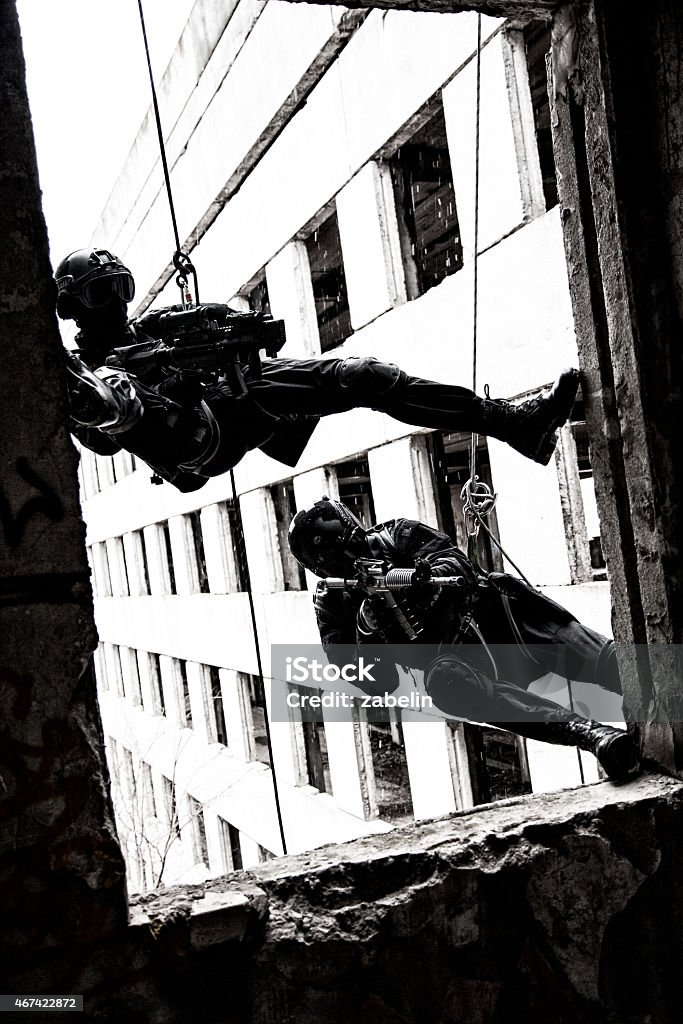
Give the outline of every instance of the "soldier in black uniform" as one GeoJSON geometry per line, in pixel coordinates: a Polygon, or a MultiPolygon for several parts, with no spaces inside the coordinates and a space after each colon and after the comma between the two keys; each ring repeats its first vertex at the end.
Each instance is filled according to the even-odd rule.
{"type": "MultiPolygon", "coordinates": [[[[445,534],[414,520],[396,519],[366,529],[343,503],[325,498],[294,516],[289,537],[291,551],[303,566],[323,578],[315,590],[314,605],[321,639],[331,661],[335,659],[334,645],[385,644],[415,645],[413,655],[401,646],[401,658],[410,657],[410,666],[425,671],[425,687],[437,708],[452,716],[497,726],[545,742],[577,746],[594,754],[609,776],[622,779],[638,767],[637,747],[628,733],[587,720],[524,688],[533,680],[552,671],[573,680],[597,684],[614,693],[621,693],[614,643],[579,622],[570,612],[517,578],[503,573],[485,573],[472,564],[445,534]],[[389,595],[371,589],[329,589],[324,578],[351,578],[358,558],[379,560],[391,568],[420,568],[419,579],[459,576],[464,586],[443,589],[425,582],[389,595]],[[435,658],[433,645],[450,645],[435,658]]],[[[381,692],[390,692],[398,686],[394,670],[382,681],[381,692]]]]}
{"type": "MultiPolygon", "coordinates": [[[[113,454],[122,448],[138,455],[180,490],[192,490],[237,464],[247,451],[258,448],[287,465],[295,466],[320,417],[362,407],[380,410],[410,425],[453,431],[475,432],[503,440],[525,456],[547,465],[556,444],[556,430],[568,419],[579,384],[578,370],[563,371],[551,391],[519,403],[481,398],[463,386],[441,384],[408,375],[397,366],[368,356],[325,359],[275,359],[264,361],[260,377],[244,366],[245,394],[236,396],[225,380],[193,371],[165,372],[142,378],[105,363],[113,349],[145,341],[152,347],[163,340],[162,311],[155,311],[129,322],[126,309],[135,292],[132,273],[106,249],[79,250],[62,261],[56,271],[59,317],[78,323],[78,354],[69,356],[73,430],[83,444],[100,454],[113,454]]],[[[199,306],[198,315],[218,324],[235,315],[226,305],[199,306]]]]}

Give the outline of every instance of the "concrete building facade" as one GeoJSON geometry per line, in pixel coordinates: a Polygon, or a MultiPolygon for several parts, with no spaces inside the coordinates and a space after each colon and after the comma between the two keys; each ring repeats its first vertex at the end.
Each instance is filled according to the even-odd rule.
{"type": "MultiPolygon", "coordinates": [[[[124,452],[110,460],[82,451],[81,482],[100,639],[96,666],[119,828],[133,890],[171,881],[194,881],[258,863],[282,851],[272,784],[274,767],[289,853],[391,829],[391,821],[434,817],[507,793],[495,770],[507,762],[520,793],[596,779],[595,761],[574,751],[502,741],[500,735],[408,714],[387,723],[369,721],[355,708],[344,722],[270,721],[272,756],[264,740],[271,693],[270,645],[317,641],[309,578],[293,563],[284,539],[293,512],[326,493],[344,498],[369,522],[406,515],[464,538],[458,491],[467,476],[468,437],[416,430],[369,410],[323,419],[294,471],[258,452],[250,454],[235,471],[244,543],[227,474],[190,495],[150,483],[150,469],[124,452]],[[260,688],[247,585],[251,587],[266,686],[260,688]]],[[[181,236],[198,270],[202,299],[269,311],[287,321],[287,356],[374,354],[420,376],[469,384],[472,373],[476,47],[477,17],[242,1],[231,5],[198,0],[159,88],[181,236]]],[[[577,358],[551,146],[544,57],[550,39],[542,23],[517,30],[493,18],[483,18],[477,385],[507,398],[538,389],[577,358]]],[[[499,493],[496,528],[502,543],[531,579],[590,625],[608,634],[610,612],[587,444],[579,405],[550,466],[538,467],[495,440],[480,446],[480,468],[499,493]]],[[[138,285],[138,311],[178,301],[168,261],[172,239],[152,117],[143,124],[92,237],[130,265],[138,285]]],[[[537,684],[555,700],[569,699],[552,677],[537,684]]],[[[593,694],[575,688],[574,701],[590,710],[593,694]]],[[[492,567],[504,565],[494,550],[486,553],[492,567]]]]}

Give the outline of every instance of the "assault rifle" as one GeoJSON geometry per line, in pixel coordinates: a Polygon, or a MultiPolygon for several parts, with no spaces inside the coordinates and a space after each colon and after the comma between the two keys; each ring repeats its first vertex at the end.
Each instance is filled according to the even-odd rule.
{"type": "Polygon", "coordinates": [[[324,581],[329,590],[359,589],[371,594],[381,593],[383,602],[390,611],[399,627],[410,641],[415,641],[422,632],[423,628],[418,616],[411,613],[411,609],[399,607],[392,592],[424,584],[462,588],[467,584],[464,576],[432,576],[428,562],[420,559],[414,568],[389,568],[385,560],[380,560],[359,558],[354,561],[355,576],[348,579],[326,577],[324,581]]]}
{"type": "Polygon", "coordinates": [[[121,368],[143,380],[159,376],[163,371],[184,370],[204,371],[225,378],[236,397],[247,392],[242,368],[248,365],[251,376],[257,378],[261,375],[261,351],[271,358],[277,354],[286,342],[284,322],[262,313],[221,312],[220,320],[212,316],[213,308],[201,306],[181,311],[162,313],[156,321],[155,332],[161,338],[114,349],[106,359],[106,365],[121,368]]]}
{"type": "Polygon", "coordinates": [[[400,568],[388,568],[387,563],[381,560],[358,558],[354,564],[355,575],[347,579],[328,577],[324,581],[328,589],[360,589],[375,592],[391,592],[422,584],[452,587],[463,587],[467,584],[464,576],[432,576],[429,564],[422,560],[414,569],[400,568]]]}

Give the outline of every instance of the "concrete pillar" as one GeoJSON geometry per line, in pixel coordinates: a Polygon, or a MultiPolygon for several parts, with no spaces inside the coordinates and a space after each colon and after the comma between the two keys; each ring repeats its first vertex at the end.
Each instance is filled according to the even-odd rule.
{"type": "Polygon", "coordinates": [[[237,575],[229,519],[225,505],[223,502],[203,507],[200,515],[210,593],[225,594],[237,590],[237,575]]]}
{"type": "Polygon", "coordinates": [[[181,595],[188,595],[199,592],[199,579],[191,525],[188,517],[184,515],[169,517],[168,524],[176,587],[176,594],[181,595]]]}
{"type": "Polygon", "coordinates": [[[131,648],[121,646],[119,650],[124,695],[129,703],[134,706],[139,706],[142,702],[141,688],[136,655],[136,652],[131,648]]]}
{"type": "MultiPolygon", "coordinates": [[[[479,252],[485,249],[523,223],[525,215],[520,185],[520,170],[518,166],[508,96],[502,37],[498,34],[484,46],[481,59],[480,168],[479,211],[479,252]]],[[[476,106],[476,59],[472,60],[443,90],[442,95],[453,177],[456,205],[465,261],[472,260],[474,248],[476,106]]]]}
{"type": "Polygon", "coordinates": [[[240,500],[245,542],[253,592],[271,593],[285,590],[282,563],[279,547],[276,517],[272,498],[269,488],[260,488],[241,495],[240,500]]]}
{"type": "Polygon", "coordinates": [[[193,662],[187,662],[186,665],[193,730],[199,738],[208,744],[216,742],[215,727],[215,722],[210,704],[210,698],[207,692],[207,686],[206,671],[203,665],[193,662]]]}
{"type": "MultiPolygon", "coordinates": [[[[488,447],[493,485],[499,497],[496,509],[501,542],[524,573],[535,585],[554,584],[568,584],[572,582],[567,554],[567,544],[555,463],[543,467],[523,457],[501,442],[489,438],[488,447]]],[[[516,571],[506,562],[506,571],[516,571]]]]}
{"type": "Polygon", "coordinates": [[[210,807],[204,806],[204,822],[211,873],[214,877],[231,871],[232,867],[228,860],[222,839],[221,829],[217,814],[211,811],[210,807]]]}
{"type": "Polygon", "coordinates": [[[320,345],[308,256],[305,244],[301,241],[296,240],[288,243],[266,266],[266,277],[272,315],[285,320],[287,339],[286,348],[282,355],[297,358],[320,355],[320,345]]]}
{"type": "Polygon", "coordinates": [[[162,528],[156,523],[143,528],[144,541],[147,558],[151,595],[169,594],[171,590],[170,578],[165,541],[162,528]]]}
{"type": "Polygon", "coordinates": [[[153,675],[154,671],[151,661],[151,657],[149,653],[145,651],[138,651],[137,656],[138,668],[141,692],[142,702],[145,712],[151,715],[159,714],[158,699],[153,675]]]}
{"type": "Polygon", "coordinates": [[[128,580],[125,563],[123,557],[123,551],[122,542],[120,537],[106,539],[105,543],[111,584],[112,596],[119,598],[121,597],[128,596],[129,591],[128,586],[128,580]]]}
{"type": "Polygon", "coordinates": [[[683,29],[683,10],[675,0],[660,0],[636,6],[625,20],[622,6],[612,0],[597,0],[563,7],[554,18],[551,94],[553,135],[563,225],[603,543],[612,586],[614,639],[642,645],[640,658],[621,648],[620,663],[628,713],[641,728],[645,752],[678,771],[683,767],[680,645],[683,638],[683,515],[681,497],[683,474],[683,383],[680,356],[680,325],[683,315],[683,198],[679,184],[683,173],[683,90],[680,73],[680,40],[683,29]]]}
{"type": "Polygon", "coordinates": [[[371,161],[337,194],[336,203],[352,327],[357,330],[395,306],[406,301],[407,297],[391,177],[387,165],[371,161]]]}
{"type": "Polygon", "coordinates": [[[403,711],[401,717],[415,821],[451,813],[458,809],[455,795],[451,763],[452,759],[449,747],[452,743],[446,724],[440,719],[430,720],[427,716],[403,711]]]}
{"type": "Polygon", "coordinates": [[[165,655],[160,655],[159,660],[162,690],[164,699],[165,713],[168,721],[181,728],[185,726],[184,696],[181,677],[175,659],[165,655]]]}
{"type": "Polygon", "coordinates": [[[122,540],[128,579],[128,589],[130,596],[143,596],[148,593],[144,570],[144,565],[142,549],[142,537],[138,531],[124,534],[122,540]]]}
{"type": "Polygon", "coordinates": [[[124,694],[122,672],[119,650],[115,645],[108,642],[103,643],[103,650],[107,688],[118,696],[123,698],[124,694]]]}
{"type": "MultiPolygon", "coordinates": [[[[354,708],[335,708],[333,720],[325,720],[325,729],[332,789],[335,802],[339,808],[362,820],[369,818],[370,814],[364,753],[358,713],[354,708]]],[[[327,716],[324,708],[323,717],[327,716]]]]}
{"type": "Polygon", "coordinates": [[[414,519],[436,527],[437,517],[431,468],[427,451],[427,439],[423,434],[404,438],[368,451],[368,457],[376,519],[378,522],[399,517],[414,519]]]}
{"type": "Polygon", "coordinates": [[[80,466],[83,482],[83,496],[86,500],[92,497],[98,492],[99,486],[95,462],[95,454],[84,448],[79,448],[80,454],[80,466]]]}
{"type": "Polygon", "coordinates": [[[98,597],[106,597],[112,595],[112,586],[106,547],[105,542],[96,542],[91,548],[93,564],[94,580],[98,597]]]}
{"type": "Polygon", "coordinates": [[[541,168],[527,62],[524,33],[519,29],[507,28],[501,36],[503,61],[505,66],[511,121],[519,174],[523,214],[530,219],[542,215],[546,209],[541,168]]]}
{"type": "Polygon", "coordinates": [[[250,748],[246,728],[247,720],[245,703],[248,699],[238,671],[221,668],[219,671],[228,744],[228,749],[231,755],[245,761],[249,759],[250,748]]]}

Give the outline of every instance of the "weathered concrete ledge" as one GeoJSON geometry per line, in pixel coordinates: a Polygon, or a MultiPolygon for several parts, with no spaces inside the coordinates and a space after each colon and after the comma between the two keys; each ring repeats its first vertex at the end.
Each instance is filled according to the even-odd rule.
{"type": "Polygon", "coordinates": [[[413,1024],[463,1022],[469,1024],[643,1022],[666,1024],[679,1020],[678,974],[680,970],[683,905],[683,782],[653,774],[622,786],[603,783],[577,790],[514,800],[275,862],[200,886],[175,888],[136,899],[127,931],[98,945],[50,955],[11,991],[82,991],[90,1020],[251,1024],[413,1024]]]}
{"type": "Polygon", "coordinates": [[[485,15],[518,19],[524,21],[535,19],[549,19],[563,0],[289,0],[289,2],[305,2],[342,4],[351,8],[381,8],[411,11],[447,13],[457,13],[475,11],[485,15]]]}

